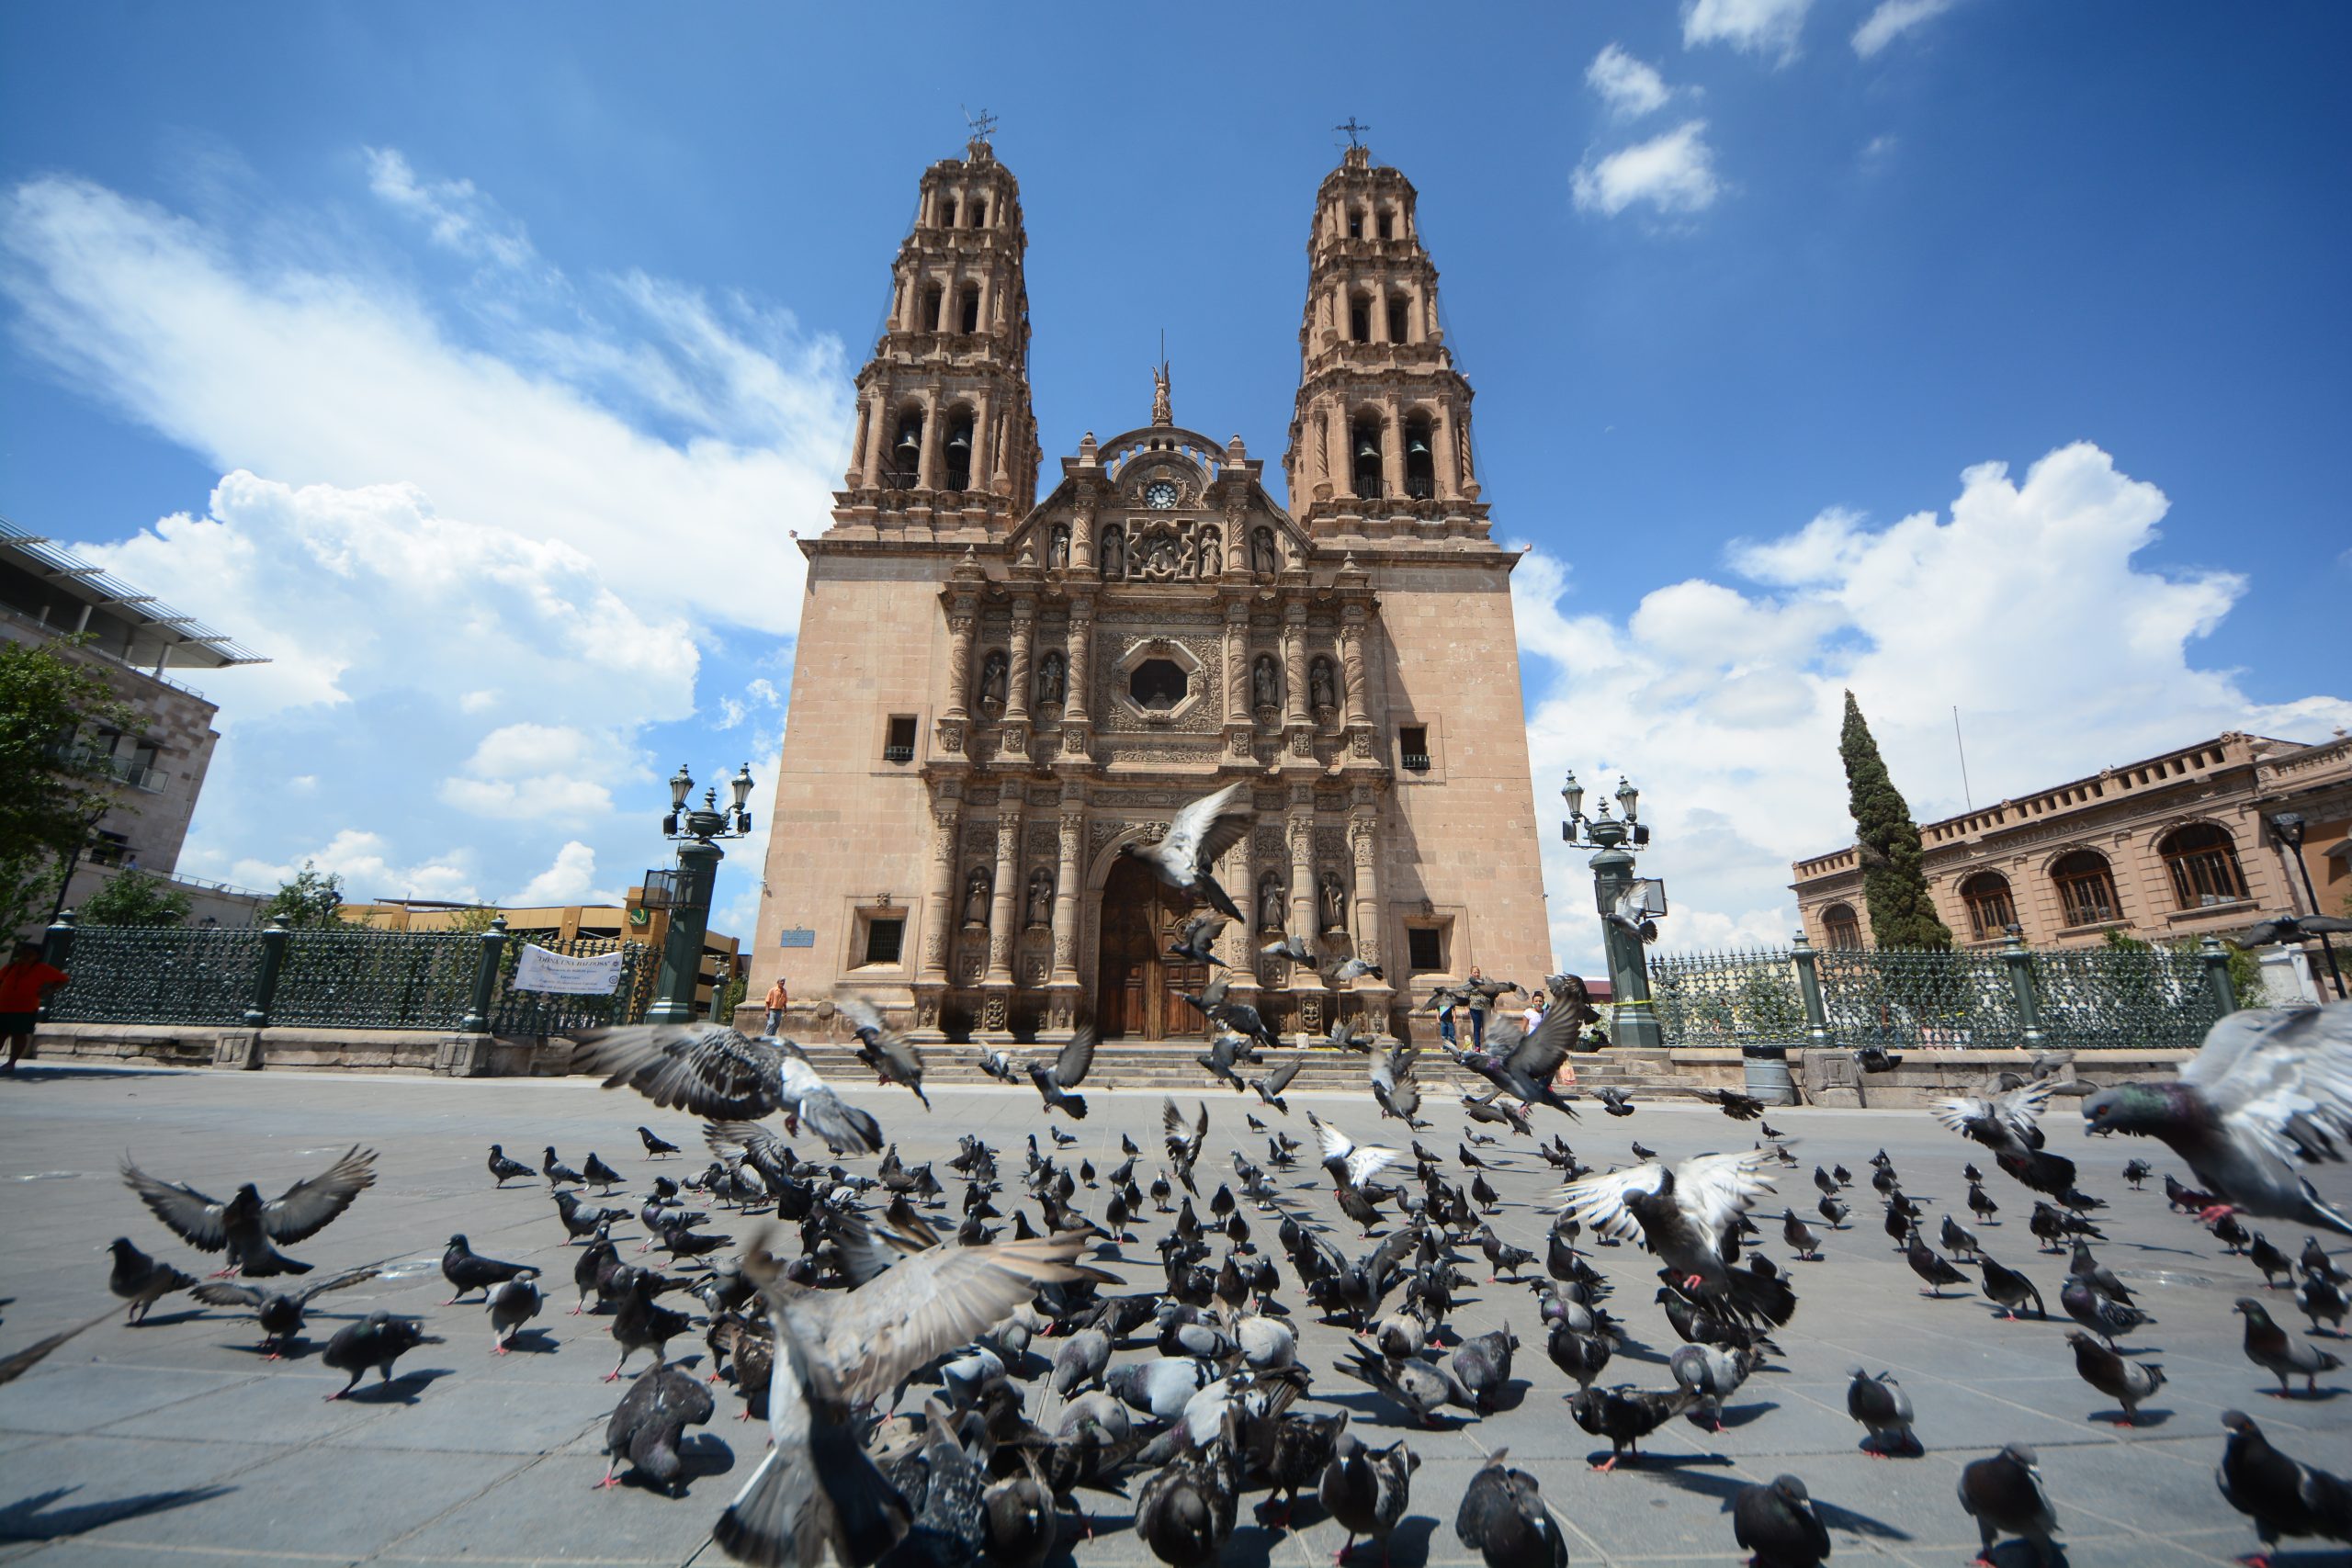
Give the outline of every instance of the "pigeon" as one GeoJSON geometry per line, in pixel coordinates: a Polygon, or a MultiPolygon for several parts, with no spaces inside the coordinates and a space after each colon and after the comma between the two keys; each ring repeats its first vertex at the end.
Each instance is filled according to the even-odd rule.
{"type": "Polygon", "coordinates": [[[1655,1162],[1574,1181],[1563,1189],[1564,1213],[1607,1237],[1624,1241],[1640,1233],[1685,1290],[1728,1301],[1739,1314],[1785,1325],[1795,1308],[1795,1295],[1783,1280],[1730,1268],[1725,1263],[1725,1235],[1758,1197],[1771,1190],[1771,1179],[1763,1173],[1770,1157],[1760,1151],[1701,1156],[1670,1168],[1655,1162]]]}
{"type": "Polygon", "coordinates": [[[909,1088],[928,1111],[930,1105],[922,1083],[925,1066],[920,1051],[889,1027],[880,1011],[862,996],[845,990],[835,997],[834,1006],[860,1042],[856,1055],[885,1084],[896,1083],[909,1088]]]}
{"type": "Polygon", "coordinates": [[[1751,1369],[1755,1351],[1728,1351],[1714,1346],[1685,1344],[1669,1358],[1669,1370],[1677,1383],[1698,1397],[1691,1419],[1712,1429],[1721,1429],[1721,1402],[1737,1390],[1751,1369]]]}
{"type": "Polygon", "coordinates": [[[553,1145],[547,1145],[545,1150],[541,1173],[548,1179],[551,1187],[559,1187],[567,1182],[575,1185],[584,1185],[586,1179],[579,1172],[560,1162],[553,1145]]]}
{"type": "Polygon", "coordinates": [[[2267,1557],[2281,1537],[2310,1536],[2352,1543],[2352,1483],[2332,1473],[2297,1461],[2274,1448],[2255,1422],[2243,1412],[2229,1409],[2220,1418],[2229,1436],[2215,1478],[2225,1501],[2252,1518],[2264,1551],[2253,1560],[2260,1568],[2267,1568],[2267,1557]]]}
{"type": "Polygon", "coordinates": [[[1851,1213],[1850,1207],[1833,1198],[1825,1196],[1817,1201],[1817,1211],[1833,1230],[1843,1229],[1845,1222],[1851,1213]]]}
{"type": "Polygon", "coordinates": [[[1912,1427],[1913,1410],[1907,1396],[1890,1371],[1871,1377],[1859,1367],[1852,1371],[1847,1395],[1848,1414],[1866,1428],[1866,1437],[1859,1447],[1866,1453],[1877,1458],[1917,1457],[1925,1451],[1912,1427]]]}
{"type": "Polygon", "coordinates": [[[2022,1273],[2008,1269],[1980,1250],[1974,1258],[1982,1271],[1984,1294],[2004,1309],[2005,1317],[2016,1320],[2026,1302],[2030,1299],[2036,1318],[2046,1318],[2046,1309],[2036,1286],[2022,1273]]]}
{"type": "Polygon", "coordinates": [[[2316,1377],[2321,1372],[2339,1369],[2344,1363],[2335,1353],[2322,1350],[2272,1321],[2263,1304],[2251,1298],[2239,1298],[2233,1310],[2246,1316],[2244,1348],[2247,1359],[2278,1378],[2280,1397],[2291,1397],[2289,1374],[2305,1376],[2308,1393],[2316,1394],[2316,1377]]]}
{"type": "Polygon", "coordinates": [[[2325,1275],[2312,1272],[2307,1276],[2297,1296],[2299,1308],[2305,1313],[2314,1332],[2323,1332],[2321,1325],[2323,1318],[2333,1324],[2339,1335],[2347,1307],[2346,1294],[2336,1282],[2325,1275]]]}
{"type": "Polygon", "coordinates": [[[487,1301],[490,1287],[521,1276],[536,1276],[539,1271],[536,1266],[515,1264],[488,1258],[472,1252],[463,1233],[451,1235],[442,1258],[442,1271],[456,1292],[443,1305],[455,1304],[464,1294],[478,1289],[483,1291],[487,1301]]]}
{"type": "Polygon", "coordinates": [[[383,1383],[390,1383],[392,1366],[400,1357],[423,1345],[443,1343],[441,1337],[425,1335],[420,1321],[377,1311],[361,1320],[345,1325],[334,1335],[322,1353],[322,1363],[333,1370],[348,1372],[350,1381],[342,1389],[324,1396],[330,1402],[343,1399],[356,1388],[367,1370],[377,1370],[383,1383]]]}
{"type": "Polygon", "coordinates": [[[1040,1568],[1058,1543],[1059,1527],[1053,1493],[1035,1472],[1034,1464],[1024,1472],[991,1484],[982,1495],[981,1505],[990,1560],[1005,1568],[1040,1568]]]}
{"type": "Polygon", "coordinates": [[[1831,1545],[1826,1528],[1815,1511],[1804,1481],[1784,1473],[1769,1483],[1743,1486],[1733,1498],[1734,1540],[1753,1554],[1751,1562],[1759,1568],[1819,1568],[1830,1555],[1831,1545]]]}
{"type": "Polygon", "coordinates": [[[2135,1157],[2127,1161],[2122,1170],[2123,1177],[2133,1191],[2141,1190],[2145,1180],[2153,1173],[2153,1168],[2145,1161],[2135,1157]]]}
{"type": "Polygon", "coordinates": [[[679,1145],[661,1138],[649,1128],[640,1124],[637,1129],[649,1157],[661,1157],[680,1153],[679,1145]]]}
{"type": "Polygon", "coordinates": [[[266,1360],[283,1359],[285,1350],[302,1329],[309,1303],[320,1295],[356,1285],[376,1277],[379,1269],[371,1266],[339,1274],[308,1285],[297,1292],[283,1292],[222,1281],[209,1281],[195,1285],[190,1293],[206,1304],[227,1307],[241,1306],[252,1308],[264,1335],[266,1360]]]}
{"type": "Polygon", "coordinates": [[[1289,1109],[1282,1095],[1304,1066],[1306,1058],[1303,1055],[1293,1057],[1281,1065],[1264,1077],[1249,1081],[1249,1088],[1256,1093],[1262,1103],[1286,1116],[1289,1109]]]}
{"type": "Polygon", "coordinates": [[[1250,1041],[1239,1035],[1222,1032],[1210,1042],[1210,1051],[1194,1058],[1214,1077],[1228,1085],[1238,1093],[1248,1092],[1246,1084],[1232,1070],[1234,1065],[1250,1046],[1250,1041]]]}
{"type": "Polygon", "coordinates": [[[1121,844],[1119,854],[1140,862],[1159,881],[1178,891],[1203,899],[1231,920],[1242,921],[1243,914],[1212,875],[1208,868],[1248,834],[1254,815],[1250,784],[1238,780],[1185,806],[1176,814],[1161,839],[1148,845],[1134,841],[1121,844]]]}
{"type": "Polygon", "coordinates": [[[511,1341],[522,1324],[537,1315],[543,1302],[541,1291],[526,1274],[508,1280],[489,1293],[487,1305],[493,1331],[492,1354],[508,1355],[511,1341]]]}
{"type": "Polygon", "coordinates": [[[2074,1187],[2076,1168],[2070,1160],[2043,1151],[2044,1137],[2037,1120],[2047,1106],[2053,1087],[2048,1079],[2040,1079],[1994,1096],[1962,1096],[1931,1100],[1931,1114],[1942,1124],[1988,1149],[2002,1170],[2033,1190],[2058,1197],[2074,1187]]]}
{"type": "Polygon", "coordinates": [[[2289,915],[2271,917],[2233,935],[2229,940],[2237,947],[2247,948],[2285,943],[2301,943],[2315,936],[2352,932],[2352,919],[2324,915],[2289,915]]]}
{"type": "Polygon", "coordinates": [[[1381,1545],[1384,1565],[1387,1560],[1389,1540],[1409,1506],[1411,1478],[1420,1461],[1401,1439],[1384,1450],[1372,1450],[1351,1433],[1340,1434],[1333,1456],[1319,1483],[1317,1496],[1327,1513],[1347,1532],[1347,1540],[1334,1560],[1344,1563],[1359,1537],[1369,1537],[1381,1545]]]}
{"type": "Polygon", "coordinates": [[[2291,1287],[2294,1263],[2258,1230],[2253,1234],[2252,1244],[2246,1250],[2246,1257],[2265,1275],[2266,1288],[2278,1288],[2278,1277],[2283,1275],[2291,1287]]]}
{"type": "Polygon", "coordinates": [[[1076,1231],[984,1247],[942,1245],[912,1254],[848,1291],[804,1292],[786,1278],[784,1264],[758,1242],[745,1255],[744,1272],[757,1283],[775,1328],[775,1369],[767,1410],[773,1446],[713,1529],[718,1546],[740,1562],[815,1568],[829,1550],[841,1563],[871,1564],[905,1535],[912,1521],[902,1499],[867,1457],[852,1425],[852,1407],[885,1402],[914,1371],[1003,1320],[1044,1286],[1090,1278],[1072,1264],[1092,1237],[1076,1231]]]}
{"type": "Polygon", "coordinates": [[[1605,1113],[1613,1117],[1632,1116],[1636,1109],[1632,1094],[1624,1090],[1604,1087],[1595,1089],[1596,1098],[1600,1100],[1605,1113]]]}
{"type": "Polygon", "coordinates": [[[1311,969],[1317,967],[1317,962],[1311,948],[1305,941],[1284,932],[1279,940],[1261,949],[1261,956],[1286,960],[1311,969]]]}
{"type": "Polygon", "coordinates": [[[1958,1223],[1950,1213],[1942,1216],[1939,1235],[1940,1244],[1950,1252],[1975,1257],[1982,1251],[1974,1235],[1958,1223]]]}
{"type": "Polygon", "coordinates": [[[1414,1128],[1420,1103],[1419,1090],[1412,1071],[1416,1054],[1411,1047],[1374,1046],[1368,1069],[1373,1096],[1384,1117],[1400,1120],[1414,1128]]]}
{"type": "Polygon", "coordinates": [[[1906,1261],[1913,1271],[1930,1287],[1920,1294],[1939,1299],[1942,1285],[1963,1283],[1966,1277],[1947,1259],[1928,1247],[1915,1224],[1909,1232],[1905,1246],[1906,1261]]]}
{"type": "Polygon", "coordinates": [[[1548,1333],[1546,1349],[1552,1362],[1575,1381],[1580,1391],[1589,1389],[1605,1369],[1612,1354],[1611,1343],[1605,1334],[1581,1330],[1567,1321],[1555,1322],[1548,1333]]]}
{"type": "Polygon", "coordinates": [[[1097,1041],[1095,1030],[1089,1026],[1079,1028],[1051,1061],[1033,1060],[1027,1064],[1028,1076],[1048,1111],[1059,1109],[1076,1120],[1084,1120],[1088,1108],[1085,1099],[1073,1091],[1082,1083],[1092,1065],[1097,1041]]]}
{"type": "Polygon", "coordinates": [[[817,1075],[798,1046],[789,1042],[752,1039],[721,1023],[631,1025],[577,1035],[573,1066],[580,1070],[606,1074],[603,1088],[632,1087],[659,1106],[720,1119],[754,1121],[781,1110],[788,1132],[796,1134],[803,1122],[836,1153],[875,1154],[884,1145],[880,1127],[872,1115],[842,1100],[817,1075]]]}
{"type": "Polygon", "coordinates": [[[2096,1334],[2112,1348],[2115,1339],[2155,1320],[2138,1308],[2110,1300],[2081,1276],[2070,1276],[2061,1293],[2062,1306],[2072,1319],[2096,1334]]]}
{"type": "Polygon", "coordinates": [[[2073,1256],[2069,1265],[2069,1273],[2086,1280],[2111,1300],[2128,1304],[2133,1302],[2132,1294],[2111,1271],[2097,1260],[2085,1238],[2075,1237],[2073,1246],[2073,1256]]]}
{"type": "Polygon", "coordinates": [[[1459,1385],[1446,1371],[1418,1359],[1390,1360],[1358,1340],[1356,1359],[1340,1363],[1338,1371],[1366,1383],[1408,1412],[1420,1424],[1432,1425],[1435,1412],[1451,1403],[1459,1385]]]}
{"type": "Polygon", "coordinates": [[[1572,1010],[1555,1008],[1545,1014],[1535,1029],[1520,1036],[1507,1053],[1498,1048],[1506,1042],[1497,1038],[1497,1051],[1455,1052],[1455,1060],[1516,1099],[1530,1105],[1540,1103],[1577,1119],[1581,1115],[1552,1085],[1577,1031],[1572,1010]]]}
{"type": "Polygon", "coordinates": [[[1381,965],[1367,962],[1361,958],[1352,956],[1344,960],[1330,972],[1329,978],[1334,987],[1345,987],[1357,978],[1369,974],[1376,982],[1385,980],[1385,973],[1381,965]]]}
{"type": "Polygon", "coordinates": [[[536,1174],[530,1167],[505,1155],[501,1145],[491,1145],[486,1167],[495,1179],[496,1185],[503,1187],[506,1181],[518,1178],[528,1178],[536,1174]]]}
{"type": "Polygon", "coordinates": [[[1360,1188],[1364,1181],[1399,1157],[1396,1151],[1375,1145],[1360,1145],[1309,1111],[1306,1114],[1322,1147],[1320,1164],[1333,1180],[1335,1188],[1342,1190],[1360,1188]]]}
{"type": "Polygon", "coordinates": [[[2296,1165],[2343,1157],[2342,1144],[2352,1137],[2352,1004],[2338,1002],[2317,1007],[2241,1010],[2214,1023],[2197,1055],[2171,1082],[2129,1082],[2093,1093],[2082,1102],[2086,1131],[2157,1136],[2181,1156],[2214,1199],[2202,1216],[2211,1222],[2218,1210],[2233,1210],[2352,1235],[2352,1217],[2324,1201],[2296,1165]]]}
{"type": "Polygon", "coordinates": [[[1718,1106],[1726,1116],[1734,1120],[1755,1120],[1760,1118],[1765,1107],[1762,1100],[1739,1091],[1727,1089],[1696,1090],[1698,1098],[1718,1106]]]}
{"type": "Polygon", "coordinates": [[[1213,909],[1195,914],[1185,921],[1177,939],[1168,948],[1167,956],[1182,961],[1223,966],[1224,961],[1216,956],[1212,945],[1227,921],[1225,917],[1213,909]]]}
{"type": "Polygon", "coordinates": [[[681,1495],[684,1462],[678,1448],[685,1427],[707,1424],[715,1410],[714,1401],[703,1381],[676,1366],[659,1360],[632,1382],[606,1424],[605,1444],[610,1460],[601,1488],[620,1484],[616,1472],[623,1462],[674,1495],[681,1495]]]}
{"type": "Polygon", "coordinates": [[[600,1189],[600,1196],[607,1194],[612,1187],[620,1183],[625,1179],[619,1173],[605,1165],[593,1150],[588,1156],[582,1168],[587,1183],[600,1189]]]}
{"type": "Polygon", "coordinates": [[[629,1355],[641,1347],[653,1348],[657,1361],[664,1359],[667,1342],[686,1333],[692,1324],[685,1314],[662,1306],[656,1299],[656,1277],[647,1270],[626,1268],[616,1272],[610,1293],[620,1297],[620,1304],[611,1325],[611,1336],[622,1349],[614,1370],[602,1380],[608,1382],[617,1381],[629,1355]]]}
{"type": "Polygon", "coordinates": [[[121,1168],[124,1179],[159,1220],[190,1245],[208,1253],[226,1250],[230,1272],[259,1277],[311,1271],[311,1267],[278,1253],[273,1242],[297,1243],[319,1232],[345,1212],[362,1190],[374,1184],[374,1152],[355,1146],[322,1174],[297,1182],[277,1198],[265,1201],[253,1182],[243,1183],[230,1201],[221,1203],[185,1184],[165,1182],[146,1175],[126,1158],[121,1168]]]}
{"type": "Polygon", "coordinates": [[[1112,1348],[1110,1337],[1098,1327],[1080,1331],[1065,1340],[1056,1354],[1049,1384],[1054,1394],[1066,1399],[1080,1389],[1101,1386],[1109,1360],[1112,1348]]]}
{"type": "Polygon", "coordinates": [[[154,1302],[163,1296],[198,1284],[196,1278],[143,1253],[126,1238],[118,1238],[108,1246],[113,1259],[108,1286],[114,1295],[131,1303],[126,1314],[126,1323],[136,1324],[143,1320],[154,1302]]]}
{"type": "Polygon", "coordinates": [[[1452,1355],[1447,1365],[1455,1382],[1468,1393],[1473,1410],[1482,1415],[1491,1412],[1495,1395],[1510,1383],[1512,1357],[1519,1344],[1507,1321],[1500,1329],[1468,1338],[1452,1355]]]}
{"type": "Polygon", "coordinates": [[[1637,1441],[1696,1403],[1699,1395],[1682,1387],[1670,1391],[1646,1391],[1623,1385],[1608,1390],[1583,1389],[1570,1398],[1570,1412],[1578,1426],[1589,1434],[1607,1438],[1613,1444],[1610,1459],[1593,1467],[1599,1472],[1609,1473],[1628,1452],[1638,1461],[1637,1441]]]}
{"type": "Polygon", "coordinates": [[[1217,1369],[1206,1360],[1186,1356],[1161,1356],[1152,1360],[1125,1364],[1109,1371],[1102,1380],[1104,1387],[1131,1409],[1170,1421],[1184,1414],[1186,1405],[1200,1390],[1217,1381],[1217,1369]]]}
{"type": "Polygon", "coordinates": [[[1539,1483],[1532,1474],[1504,1466],[1508,1450],[1497,1450],[1473,1476],[1463,1495],[1454,1524],[1462,1546],[1479,1554],[1488,1568],[1566,1568],[1566,1545],[1541,1496],[1539,1483]]]}
{"type": "Polygon", "coordinates": [[[1995,1538],[2003,1533],[2021,1536],[2031,1543],[2040,1568],[2052,1568],[2055,1560],[2050,1538],[2057,1529],[2054,1512],[2041,1485],[2034,1451],[2024,1445],[2009,1444],[1995,1455],[1971,1462],[1962,1471],[1958,1488],[1960,1504],[1976,1521],[1981,1540],[1980,1561],[1988,1561],[1995,1538]]]}
{"type": "MultiPolygon", "coordinates": [[[[1212,1568],[1217,1562],[1235,1527],[1239,1483],[1232,1443],[1224,1434],[1197,1448],[1187,1448],[1144,1482],[1136,1495],[1135,1529],[1155,1556],[1173,1568],[1212,1568]]],[[[1228,1429],[1236,1417],[1227,1416],[1228,1429]]]]}
{"type": "Polygon", "coordinates": [[[2076,1371],[2083,1381],[2099,1392],[2118,1400],[2122,1409],[2122,1426],[2135,1425],[2138,1404],[2149,1398],[2165,1381],[2160,1363],[2130,1360],[2099,1343],[2092,1335],[2076,1328],[2065,1336],[2074,1348],[2076,1371]]]}

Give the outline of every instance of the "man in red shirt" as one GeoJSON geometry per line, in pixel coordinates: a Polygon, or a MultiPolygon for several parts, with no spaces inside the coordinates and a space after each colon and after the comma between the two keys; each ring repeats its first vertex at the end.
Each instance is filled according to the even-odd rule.
{"type": "Polygon", "coordinates": [[[51,991],[70,981],[67,974],[41,961],[40,946],[32,942],[19,942],[9,963],[0,966],[0,1035],[6,1038],[7,1058],[0,1072],[13,1072],[21,1057],[32,1045],[39,1011],[51,991]]]}

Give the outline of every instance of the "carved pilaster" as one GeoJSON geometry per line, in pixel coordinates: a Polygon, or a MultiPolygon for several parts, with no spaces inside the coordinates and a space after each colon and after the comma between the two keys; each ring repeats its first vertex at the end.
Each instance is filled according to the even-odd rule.
{"type": "Polygon", "coordinates": [[[1006,718],[1007,725],[1025,725],[1029,717],[1032,692],[1036,604],[1034,600],[1024,595],[1015,600],[1012,608],[1010,665],[1006,718]]]}
{"type": "Polygon", "coordinates": [[[1020,853],[1023,823],[1021,807],[1017,800],[1001,805],[997,820],[996,863],[989,936],[989,966],[984,982],[991,986],[1012,983],[1012,960],[1015,942],[1021,893],[1020,853]]]}
{"type": "Polygon", "coordinates": [[[1365,624],[1368,613],[1362,604],[1346,605],[1340,633],[1340,648],[1344,683],[1345,722],[1351,729],[1369,724],[1366,696],[1369,679],[1365,649],[1365,624]]]}
{"type": "Polygon", "coordinates": [[[1077,985],[1079,881],[1081,872],[1080,857],[1085,840],[1087,815],[1083,807],[1064,811],[1059,817],[1057,875],[1054,916],[1054,964],[1051,982],[1056,985],[1077,985]]]}
{"type": "Polygon", "coordinates": [[[1375,821],[1369,811],[1352,817],[1347,829],[1353,860],[1356,899],[1354,942],[1355,955],[1366,964],[1382,964],[1381,950],[1382,909],[1379,892],[1378,845],[1375,821]]]}
{"type": "Polygon", "coordinates": [[[961,801],[952,798],[936,799],[932,809],[934,827],[929,889],[927,926],[921,979],[928,983],[945,984],[951,939],[956,921],[956,906],[957,848],[962,820],[961,801]]]}
{"type": "Polygon", "coordinates": [[[1227,726],[1245,727],[1250,723],[1250,694],[1249,604],[1246,600],[1236,598],[1225,605],[1224,650],[1225,716],[1227,726]]]}
{"type": "Polygon", "coordinates": [[[1092,600],[1080,597],[1071,603],[1069,624],[1068,678],[1069,687],[1065,708],[1065,723],[1082,726],[1091,722],[1094,614],[1092,600]]]}
{"type": "MultiPolygon", "coordinates": [[[[1317,884],[1314,869],[1315,819],[1312,787],[1297,787],[1293,790],[1285,825],[1285,839],[1290,856],[1291,932],[1310,942],[1318,929],[1316,906],[1317,884]]],[[[1312,967],[1294,964],[1289,986],[1293,991],[1323,990],[1320,976],[1312,967]]]]}
{"type": "Polygon", "coordinates": [[[1307,656],[1306,649],[1306,624],[1307,606],[1303,599],[1294,599],[1285,604],[1282,630],[1282,654],[1284,671],[1284,715],[1287,725],[1299,726],[1307,723],[1307,656]]]}
{"type": "Polygon", "coordinates": [[[1073,572],[1091,573],[1095,569],[1094,547],[1094,513],[1091,505],[1081,504],[1073,512],[1071,552],[1073,572]]]}
{"type": "Polygon", "coordinates": [[[948,705],[942,717],[960,721],[967,717],[967,705],[971,698],[973,652],[977,633],[978,618],[976,603],[959,597],[948,611],[950,635],[947,682],[948,705]]]}

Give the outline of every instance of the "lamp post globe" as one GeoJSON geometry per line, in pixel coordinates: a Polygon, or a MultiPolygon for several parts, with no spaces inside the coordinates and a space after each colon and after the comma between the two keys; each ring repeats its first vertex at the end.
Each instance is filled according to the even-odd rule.
{"type": "MultiPolygon", "coordinates": [[[[667,926],[654,998],[644,1016],[650,1023],[685,1023],[698,1021],[696,997],[718,868],[725,854],[717,840],[744,837],[750,832],[750,816],[745,805],[754,783],[746,763],[730,782],[732,809],[723,810],[717,804],[715,788],[705,789],[700,807],[684,809],[695,782],[684,764],[669,781],[673,807],[662,821],[663,835],[677,844],[675,867],[668,878],[671,890],[667,926]]],[[[723,965],[719,984],[714,990],[713,1008],[717,1007],[725,984],[723,965]]]]}
{"type": "Polygon", "coordinates": [[[1583,817],[1581,807],[1585,793],[1571,772],[1561,793],[1572,814],[1563,825],[1563,839],[1573,846],[1595,851],[1588,864],[1593,877],[1596,903],[1612,994],[1611,1039],[1621,1048],[1663,1048],[1663,1034],[1652,1006],[1644,946],[1639,937],[1609,918],[1636,878],[1635,851],[1648,840],[1648,829],[1636,826],[1638,791],[1623,777],[1615,795],[1623,818],[1610,816],[1608,796],[1600,798],[1591,818],[1583,817]]]}

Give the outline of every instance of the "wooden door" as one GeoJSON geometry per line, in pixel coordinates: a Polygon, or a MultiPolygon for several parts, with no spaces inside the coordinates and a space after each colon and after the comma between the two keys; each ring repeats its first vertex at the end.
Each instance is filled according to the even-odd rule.
{"type": "Polygon", "coordinates": [[[1101,944],[1097,973],[1097,1024],[1102,1038],[1149,1041],[1201,1035],[1201,1016],[1177,994],[1198,992],[1208,981],[1209,966],[1165,957],[1191,908],[1138,864],[1124,860],[1115,865],[1105,886],[1101,919],[1101,944]]]}

